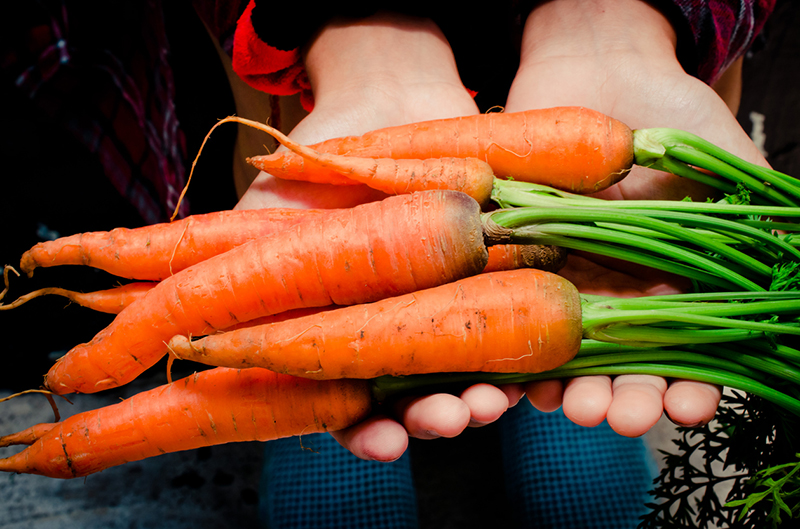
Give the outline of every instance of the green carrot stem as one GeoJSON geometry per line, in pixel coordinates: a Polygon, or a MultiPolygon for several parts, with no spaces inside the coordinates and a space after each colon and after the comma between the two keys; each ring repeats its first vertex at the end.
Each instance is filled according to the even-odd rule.
{"type": "Polygon", "coordinates": [[[606,341],[602,333],[606,327],[616,324],[621,326],[634,325],[644,325],[661,321],[689,323],[712,328],[727,328],[795,335],[800,335],[800,327],[784,324],[745,320],[665,310],[598,311],[584,307],[583,318],[584,337],[606,341]]]}
{"type": "Polygon", "coordinates": [[[770,220],[742,219],[739,219],[735,221],[741,224],[750,226],[755,228],[771,230],[777,230],[791,232],[797,232],[800,228],[800,223],[782,222],[770,220]]]}
{"type": "Polygon", "coordinates": [[[668,140],[665,144],[667,153],[670,151],[670,147],[677,146],[691,148],[708,155],[726,164],[766,182],[795,196],[800,198],[800,181],[793,177],[770,168],[764,167],[744,160],[700,137],[687,132],[674,129],[652,129],[658,131],[658,135],[663,139],[668,140]]]}
{"type": "MultiPolygon", "coordinates": [[[[712,315],[722,317],[774,314],[800,314],[800,300],[797,292],[787,291],[780,291],[783,296],[772,296],[768,299],[757,301],[717,303],[690,301],[679,301],[681,295],[676,295],[676,300],[670,300],[668,295],[654,300],[649,296],[634,298],[599,298],[584,298],[584,308],[585,314],[592,314],[596,311],[608,314],[610,309],[624,311],[658,310],[659,314],[672,311],[684,314],[712,315]]],[[[741,301],[746,298],[739,297],[734,293],[727,293],[732,296],[727,300],[734,301],[741,301]]],[[[699,295],[696,299],[702,299],[699,295]]]]}
{"type": "MultiPolygon", "coordinates": [[[[752,257],[736,249],[683,227],[680,223],[692,223],[713,229],[721,224],[729,226],[731,231],[746,231],[752,236],[764,238],[757,234],[758,230],[723,222],[722,218],[715,222],[709,218],[704,219],[680,213],[664,213],[664,216],[681,222],[670,222],[647,216],[649,212],[633,211],[627,212],[605,211],[593,208],[514,208],[509,210],[502,210],[491,213],[491,220],[500,226],[514,229],[520,226],[530,227],[535,226],[544,233],[552,233],[552,225],[560,223],[605,223],[622,224],[644,228],[664,233],[708,251],[717,253],[752,270],[757,273],[768,276],[771,268],[752,257]]],[[[608,242],[627,244],[628,234],[621,235],[616,231],[607,229],[604,233],[608,242]],[[613,233],[617,234],[617,238],[609,239],[613,233]]],[[[635,241],[642,242],[648,238],[637,237],[635,241]]],[[[660,245],[662,251],[671,247],[660,245]]],[[[786,245],[786,249],[792,248],[786,245]]]]}
{"type": "Polygon", "coordinates": [[[758,355],[758,356],[741,351],[732,347],[709,345],[703,345],[702,347],[690,346],[690,350],[694,350],[703,354],[712,355],[727,359],[741,366],[745,366],[759,371],[769,375],[781,378],[791,383],[796,385],[800,384],[800,368],[796,365],[768,355],[758,355]]]}
{"type": "Polygon", "coordinates": [[[660,347],[672,345],[725,343],[735,341],[743,341],[763,336],[763,332],[750,330],[736,329],[688,329],[662,328],[646,325],[630,325],[619,324],[595,330],[584,335],[593,339],[635,346],[650,347],[660,347]]]}
{"type": "MultiPolygon", "coordinates": [[[[654,169],[670,173],[681,177],[690,179],[722,192],[727,195],[734,195],[738,191],[735,184],[721,179],[698,170],[687,163],[665,154],[661,159],[654,160],[645,166],[654,169]]],[[[782,203],[773,200],[773,202],[782,203]]]]}
{"type": "MultiPolygon", "coordinates": [[[[705,229],[713,232],[727,234],[731,236],[739,235],[747,239],[755,240],[800,259],[800,250],[794,247],[772,234],[748,225],[742,222],[738,222],[705,215],[691,214],[684,212],[657,210],[649,213],[654,219],[666,220],[685,226],[705,229]]],[[[634,210],[634,214],[648,214],[647,212],[634,210]]],[[[794,224],[796,230],[798,225],[794,224]]]]}
{"type": "MultiPolygon", "coordinates": [[[[690,147],[682,146],[667,147],[667,154],[682,162],[713,171],[717,175],[727,178],[733,182],[742,184],[749,190],[778,204],[789,206],[796,206],[798,197],[789,186],[773,187],[761,179],[755,177],[712,156],[690,147]],[[787,193],[791,195],[786,197],[787,193]]],[[[777,183],[773,178],[769,184],[777,183]]]]}
{"type": "Polygon", "coordinates": [[[377,399],[381,401],[401,393],[444,386],[482,383],[497,384],[525,383],[536,381],[583,376],[615,376],[629,374],[642,374],[696,381],[734,388],[763,398],[786,409],[796,415],[800,415],[800,401],[753,378],[739,373],[704,366],[643,362],[623,363],[591,367],[571,368],[569,362],[563,366],[554,370],[536,374],[463,373],[420,375],[401,377],[382,377],[373,380],[373,391],[377,399]]]}
{"type": "Polygon", "coordinates": [[[751,342],[744,342],[739,345],[742,346],[764,355],[771,355],[782,359],[791,362],[796,365],[800,365],[800,350],[797,349],[784,344],[773,343],[763,340],[755,340],[751,342]]]}
{"type": "Polygon", "coordinates": [[[633,249],[620,247],[615,245],[574,238],[536,233],[526,233],[523,229],[512,233],[510,241],[521,244],[540,244],[557,246],[618,259],[660,270],[691,279],[703,284],[711,285],[719,289],[728,291],[737,290],[737,285],[732,282],[691,266],[679,263],[671,259],[654,255],[633,249]]]}
{"type": "MultiPolygon", "coordinates": [[[[716,213],[724,213],[740,215],[754,215],[779,214],[781,209],[786,213],[793,213],[787,210],[798,210],[794,213],[800,213],[800,208],[764,208],[756,206],[745,206],[718,204],[686,202],[682,201],[607,201],[585,197],[576,199],[570,197],[581,197],[562,192],[554,196],[547,192],[547,187],[533,184],[521,183],[529,187],[521,187],[526,190],[523,194],[534,199],[526,201],[515,200],[512,205],[518,207],[557,207],[562,208],[566,206],[579,207],[596,207],[602,209],[624,209],[631,214],[664,220],[681,225],[707,229],[713,232],[730,236],[739,235],[739,240],[746,242],[753,239],[792,255],[800,259],[800,251],[782,239],[757,228],[789,229],[795,231],[799,228],[800,224],[782,223],[782,228],[778,227],[769,221],[757,221],[746,219],[730,220],[708,215],[716,213]],[[761,222],[752,226],[747,224],[761,222]]],[[[498,185],[502,189],[509,188],[513,191],[519,189],[519,184],[506,182],[498,185]]]]}
{"type": "MultiPolygon", "coordinates": [[[[667,233],[655,231],[645,228],[623,224],[608,222],[598,222],[594,224],[598,227],[609,229],[614,231],[635,234],[641,236],[658,239],[663,241],[678,242],[681,240],[677,237],[667,233]]],[[[721,233],[705,230],[692,230],[701,236],[707,238],[711,238],[720,243],[730,245],[743,242],[739,239],[735,239],[721,233]]]]}
{"type": "MultiPolygon", "coordinates": [[[[740,183],[759,195],[779,204],[792,205],[800,198],[800,186],[797,180],[776,171],[750,163],[692,134],[680,130],[663,128],[634,130],[634,147],[635,163],[646,166],[658,166],[675,174],[695,179],[697,175],[691,166],[695,166],[712,172],[735,183],[740,183]],[[680,161],[687,167],[681,167],[680,161]],[[674,160],[677,164],[670,166],[674,160]]],[[[698,180],[709,185],[715,185],[700,176],[698,180]]]]}
{"type": "Polygon", "coordinates": [[[590,356],[590,355],[616,353],[622,351],[639,350],[640,347],[608,342],[603,342],[590,339],[583,339],[579,350],[575,357],[590,356]]]}
{"type": "Polygon", "coordinates": [[[749,291],[729,292],[699,292],[659,295],[634,298],[620,298],[616,297],[582,294],[582,298],[587,302],[602,304],[609,307],[627,308],[632,307],[641,308],[642,305],[649,306],[653,303],[661,302],[673,304],[675,303],[723,301],[786,300],[792,301],[798,298],[797,292],[787,291],[761,291],[757,292],[749,291]]]}
{"type": "MultiPolygon", "coordinates": [[[[734,272],[729,268],[703,256],[675,245],[649,238],[627,233],[621,234],[612,230],[592,226],[564,223],[550,223],[527,227],[514,229],[515,237],[535,238],[536,235],[553,235],[571,238],[578,238],[593,241],[600,241],[634,248],[639,251],[643,250],[655,253],[668,258],[677,259],[685,264],[693,266],[724,279],[730,283],[744,289],[751,290],[764,290],[764,288],[747,278],[734,272]]],[[[732,252],[727,249],[725,253],[730,254],[742,252],[732,252]]]]}
{"type": "MultiPolygon", "coordinates": [[[[599,207],[611,209],[623,209],[678,211],[705,214],[726,214],[748,216],[783,217],[788,218],[800,216],[800,207],[789,206],[734,204],[726,202],[705,202],[657,200],[607,200],[556,190],[547,186],[526,182],[497,179],[495,183],[493,194],[495,201],[508,203],[508,207],[563,207],[567,206],[586,207],[599,207]]],[[[799,227],[795,223],[793,228],[799,227]]]]}

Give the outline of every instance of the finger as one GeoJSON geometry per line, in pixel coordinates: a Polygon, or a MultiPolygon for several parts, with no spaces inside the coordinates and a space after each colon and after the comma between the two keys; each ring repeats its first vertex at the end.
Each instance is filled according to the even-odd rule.
{"type": "Polygon", "coordinates": [[[503,390],[495,386],[487,384],[476,384],[462,392],[460,396],[461,400],[466,404],[470,411],[470,417],[469,426],[473,427],[482,426],[496,421],[509,408],[509,397],[503,390]]]}
{"type": "Polygon", "coordinates": [[[671,383],[664,397],[664,408],[668,416],[674,423],[684,426],[698,426],[708,423],[714,416],[719,405],[721,397],[721,390],[718,386],[694,381],[679,380],[671,383]]]}
{"type": "Polygon", "coordinates": [[[608,423],[615,432],[627,437],[637,437],[642,435],[655,425],[663,413],[664,395],[667,389],[667,381],[660,377],[645,375],[624,375],[615,378],[612,385],[613,399],[606,416],[608,423]]]}
{"type": "Polygon", "coordinates": [[[594,427],[601,423],[605,418],[613,397],[611,378],[607,376],[587,376],[572,379],[567,384],[564,391],[562,406],[565,416],[578,425],[589,427],[594,427]]]}
{"type": "Polygon", "coordinates": [[[469,406],[459,397],[449,394],[435,394],[400,402],[397,407],[397,414],[409,435],[416,438],[425,439],[433,439],[441,437],[451,438],[461,434],[470,423],[471,413],[469,406]]]}
{"type": "Polygon", "coordinates": [[[564,390],[564,386],[562,380],[549,380],[547,381],[540,381],[528,383],[525,387],[525,392],[532,405],[538,410],[544,412],[552,412],[561,407],[564,390]]]}
{"type": "Polygon", "coordinates": [[[507,384],[498,386],[506,395],[509,403],[508,407],[511,408],[517,405],[521,399],[525,396],[525,389],[524,385],[520,384],[507,384]]]}
{"type": "Polygon", "coordinates": [[[342,446],[361,459],[388,462],[396,460],[402,456],[408,446],[408,434],[403,426],[391,418],[384,416],[373,416],[357,425],[331,434],[342,446]]]}

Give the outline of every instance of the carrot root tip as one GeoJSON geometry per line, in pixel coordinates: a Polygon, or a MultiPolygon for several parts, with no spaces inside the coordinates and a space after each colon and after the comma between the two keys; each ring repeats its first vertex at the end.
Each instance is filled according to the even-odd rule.
{"type": "Polygon", "coordinates": [[[0,299],[1,301],[9,290],[9,271],[13,272],[18,278],[20,276],[19,272],[11,265],[5,265],[3,271],[4,289],[0,293],[0,299]]]}

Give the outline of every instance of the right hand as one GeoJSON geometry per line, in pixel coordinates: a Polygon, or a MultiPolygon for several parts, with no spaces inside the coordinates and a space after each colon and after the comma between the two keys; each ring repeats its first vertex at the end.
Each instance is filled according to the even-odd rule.
{"type": "MultiPolygon", "coordinates": [[[[310,144],[334,137],[357,135],[380,128],[414,122],[474,114],[479,111],[472,98],[461,83],[449,45],[437,27],[429,20],[406,17],[377,15],[357,22],[336,21],[325,27],[307,49],[305,62],[315,97],[315,109],[288,135],[298,142],[310,144]]],[[[466,389],[461,395],[435,394],[404,400],[397,403],[391,416],[374,416],[355,426],[332,434],[343,446],[362,459],[388,461],[398,459],[406,451],[409,436],[424,439],[457,436],[470,426],[479,426],[493,422],[524,396],[521,385],[501,387],[479,384],[466,389]]],[[[237,208],[281,207],[310,208],[348,207],[382,198],[382,194],[363,186],[340,187],[277,179],[262,171],[243,196],[237,208]]]]}

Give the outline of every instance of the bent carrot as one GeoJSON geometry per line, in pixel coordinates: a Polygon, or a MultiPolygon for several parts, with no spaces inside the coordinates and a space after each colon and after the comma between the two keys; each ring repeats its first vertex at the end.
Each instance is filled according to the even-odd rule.
{"type": "Polygon", "coordinates": [[[524,268],[532,268],[554,273],[559,271],[566,264],[567,256],[567,250],[558,246],[546,245],[502,244],[488,246],[488,261],[483,273],[524,268]]]}
{"type": "MultiPolygon", "coordinates": [[[[358,136],[336,138],[309,146],[316,151],[341,155],[372,158],[421,159],[444,157],[472,157],[487,161],[496,176],[542,184],[577,193],[593,193],[606,188],[624,178],[632,167],[634,159],[632,130],[624,124],[599,112],[581,107],[559,107],[512,113],[493,113],[415,123],[381,129],[358,136]]],[[[253,163],[276,165],[286,172],[298,170],[304,162],[295,152],[281,152],[252,158],[253,163]]]]}
{"type": "Polygon", "coordinates": [[[133,302],[141,298],[158,283],[152,282],[134,282],[109,289],[83,293],[56,287],[49,287],[40,289],[21,296],[9,304],[0,304],[0,311],[13,309],[35,298],[46,295],[57,295],[62,296],[79,305],[96,311],[113,314],[117,314],[133,302]]]}
{"type": "Polygon", "coordinates": [[[362,303],[434,286],[479,273],[487,263],[487,252],[483,239],[478,203],[463,193],[452,191],[432,191],[393,197],[343,210],[296,224],[292,229],[251,241],[175,274],[159,283],[141,301],[126,308],[88,343],[76,346],[52,366],[46,377],[46,387],[58,395],[73,392],[91,393],[125,384],[154,364],[166,353],[166,342],[176,334],[206,335],[244,321],[297,308],[362,303]]]}
{"type": "Polygon", "coordinates": [[[20,436],[19,441],[31,445],[21,452],[0,460],[0,471],[36,474],[58,478],[71,478],[84,476],[121,464],[167,453],[232,442],[265,441],[284,437],[342,429],[363,420],[371,409],[371,393],[367,382],[350,380],[316,381],[282,375],[260,369],[237,370],[227,369],[211,369],[136,395],[120,403],[74,415],[59,423],[40,426],[32,435],[20,436]]]}
{"type": "Polygon", "coordinates": [[[39,243],[23,254],[20,265],[22,271],[30,276],[36,268],[66,265],[85,265],[94,267],[124,278],[158,281],[192,265],[229,250],[250,240],[287,229],[306,218],[323,216],[332,210],[309,210],[282,208],[224,211],[192,216],[170,223],[163,223],[131,229],[119,228],[110,231],[81,233],[39,243]]]}
{"type": "Polygon", "coordinates": [[[40,423],[19,432],[0,437],[0,447],[6,447],[16,445],[32,445],[58,424],[56,423],[40,423]]]}
{"type": "Polygon", "coordinates": [[[531,269],[521,269],[474,276],[448,284],[367,304],[345,307],[295,319],[217,334],[194,341],[180,335],[170,340],[170,350],[176,357],[217,366],[246,368],[259,367],[293,375],[317,379],[357,378],[370,379],[385,375],[401,375],[454,372],[539,372],[556,368],[573,358],[579,349],[582,337],[581,302],[577,289],[565,279],[555,274],[531,269]]]}
{"type": "Polygon", "coordinates": [[[463,158],[445,157],[421,160],[412,159],[370,158],[318,154],[312,163],[304,164],[302,170],[288,171],[275,170],[265,159],[247,158],[248,163],[279,178],[337,185],[350,185],[361,183],[387,194],[399,194],[432,189],[451,189],[465,192],[481,204],[489,203],[494,177],[491,167],[487,163],[475,158],[463,158]],[[317,165],[329,170],[319,171],[317,165]],[[348,181],[342,184],[343,175],[348,181]]]}
{"type": "MultiPolygon", "coordinates": [[[[310,168],[318,166],[334,170],[318,173],[307,170],[284,176],[288,178],[319,183],[341,184],[344,175],[344,183],[361,183],[388,194],[399,194],[436,189],[449,189],[464,192],[481,204],[487,203],[490,197],[495,176],[490,165],[476,158],[452,157],[431,157],[427,159],[402,159],[343,156],[327,153],[322,153],[294,141],[278,130],[266,124],[235,116],[229,116],[216,123],[207,134],[206,139],[215,128],[224,123],[233,122],[252,127],[270,134],[283,145],[310,162],[310,168]]],[[[263,170],[256,161],[247,161],[263,170]]]]}

